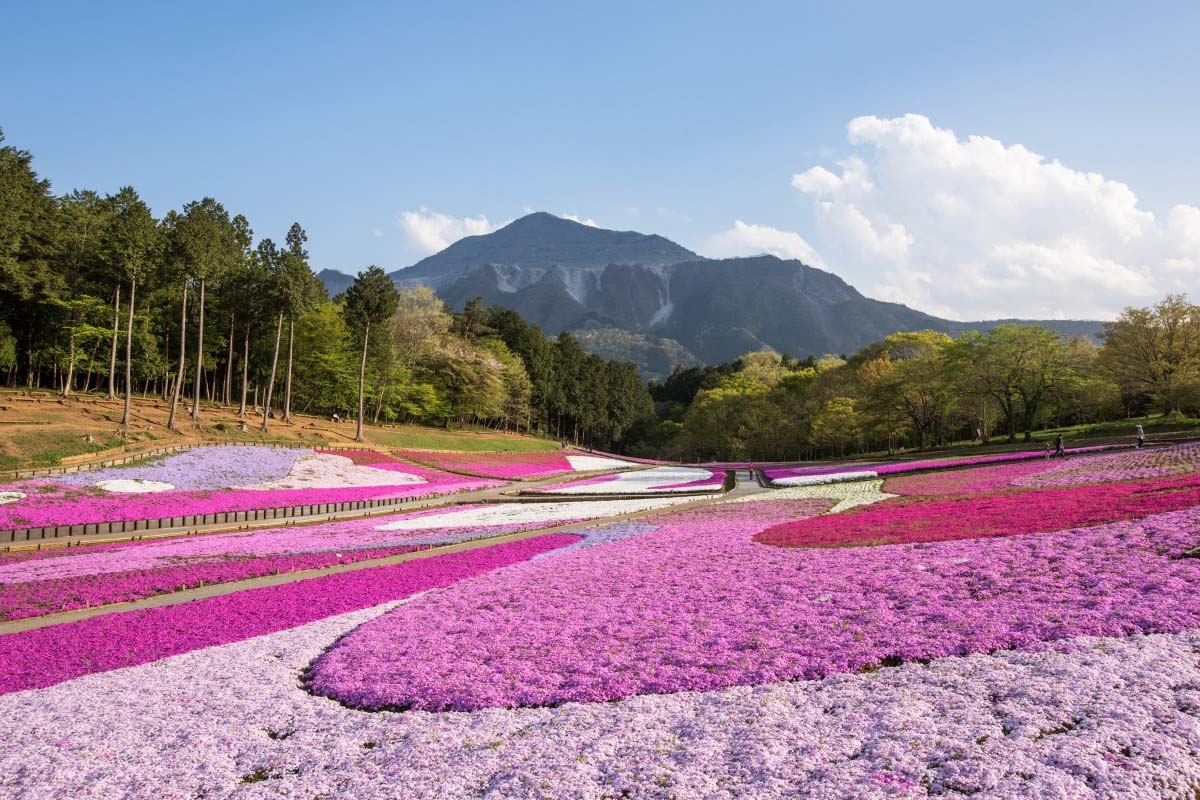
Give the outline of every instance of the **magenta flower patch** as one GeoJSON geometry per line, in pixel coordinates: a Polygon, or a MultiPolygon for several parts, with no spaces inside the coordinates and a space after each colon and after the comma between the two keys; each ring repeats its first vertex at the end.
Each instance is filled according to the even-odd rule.
{"type": "Polygon", "coordinates": [[[1200,625],[1200,560],[1172,557],[1197,543],[1200,510],[1192,509],[1098,527],[989,539],[861,549],[786,549],[756,545],[751,537],[776,523],[818,513],[827,503],[768,501],[717,506],[657,516],[655,531],[613,543],[530,562],[422,597],[365,625],[338,642],[313,664],[312,691],[366,709],[474,710],[489,707],[538,706],[814,678],[900,662],[1026,646],[1078,635],[1121,636],[1136,632],[1175,632],[1200,625]]]}
{"type": "Polygon", "coordinates": [[[390,566],[332,575],[164,607],[101,616],[0,637],[0,694],[48,686],[84,675],[151,662],[197,649],[247,639],[339,614],[395,600],[471,577],[577,541],[577,537],[555,534],[390,566]]]}

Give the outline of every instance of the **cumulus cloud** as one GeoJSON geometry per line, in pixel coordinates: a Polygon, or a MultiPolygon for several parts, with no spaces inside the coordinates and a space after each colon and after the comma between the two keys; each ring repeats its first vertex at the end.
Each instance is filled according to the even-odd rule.
{"type": "Polygon", "coordinates": [[[711,255],[719,258],[767,254],[787,259],[798,259],[811,266],[823,267],[824,263],[814,249],[797,233],[763,225],[749,224],[737,219],[733,227],[710,237],[705,250],[711,255]]]}
{"type": "Polygon", "coordinates": [[[1007,145],[987,136],[959,137],[954,131],[936,127],[928,118],[912,114],[898,118],[858,117],[846,128],[853,154],[830,168],[818,165],[793,176],[792,185],[812,201],[818,244],[838,272],[870,294],[952,317],[1110,317],[1126,305],[1148,303],[1171,291],[1183,291],[1200,277],[1200,208],[1179,204],[1161,219],[1139,205],[1135,193],[1125,184],[1048,159],[1018,144],[1007,145]]]}
{"type": "Polygon", "coordinates": [[[591,227],[599,227],[597,223],[591,218],[584,218],[576,214],[558,214],[561,218],[569,220],[591,227]]]}
{"type": "Polygon", "coordinates": [[[503,226],[506,223],[493,224],[483,215],[476,217],[456,217],[434,211],[423,206],[417,211],[403,211],[399,217],[399,223],[406,236],[415,249],[428,254],[439,252],[456,241],[467,236],[487,234],[503,226]]]}

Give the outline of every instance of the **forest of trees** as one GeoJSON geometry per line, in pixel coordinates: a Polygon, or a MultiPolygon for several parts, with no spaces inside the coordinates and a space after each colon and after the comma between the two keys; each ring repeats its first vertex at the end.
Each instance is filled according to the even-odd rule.
{"type": "Polygon", "coordinates": [[[1185,414],[1200,409],[1200,308],[1174,295],[1152,308],[1130,308],[1104,327],[1099,344],[1088,339],[1071,339],[1036,325],[1002,324],[985,333],[969,332],[955,339],[933,331],[894,334],[848,357],[794,359],[768,351],[750,354],[730,364],[676,370],[663,382],[649,387],[660,413],[654,422],[642,422],[632,434],[634,452],[664,454],[684,460],[722,459],[795,460],[857,452],[931,447],[958,441],[1028,441],[1037,428],[1114,420],[1150,413],[1185,414]]]}
{"type": "Polygon", "coordinates": [[[235,407],[243,418],[267,432],[273,419],[288,420],[293,412],[340,414],[368,423],[405,421],[445,425],[468,424],[541,433],[599,447],[618,447],[634,422],[652,414],[652,403],[633,365],[586,355],[568,333],[552,340],[511,312],[470,303],[461,314],[451,314],[428,288],[399,291],[379,266],[363,270],[344,296],[330,299],[310,267],[305,229],[293,223],[281,246],[269,238],[256,238],[248,220],[207,197],[157,217],[131,186],[106,196],[86,189],[56,196],[34,169],[30,152],[6,145],[0,132],[0,383],[55,391],[62,395],[96,391],[124,399],[127,424],[131,394],[159,398],[170,407],[169,426],[201,425],[207,404],[235,407]]]}

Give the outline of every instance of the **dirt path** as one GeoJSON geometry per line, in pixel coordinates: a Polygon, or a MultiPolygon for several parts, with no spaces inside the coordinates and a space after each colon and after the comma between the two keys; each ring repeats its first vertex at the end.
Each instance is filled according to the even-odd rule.
{"type": "MultiPolygon", "coordinates": [[[[0,635],[14,633],[82,620],[107,614],[182,604],[190,601],[230,594],[249,589],[280,585],[323,576],[408,562],[452,553],[469,551],[502,543],[531,538],[557,532],[572,531],[608,524],[615,521],[649,516],[666,511],[676,511],[700,507],[720,501],[765,491],[746,471],[739,471],[737,485],[728,493],[708,495],[663,509],[652,509],[592,519],[582,523],[561,524],[447,545],[381,558],[205,586],[128,602],[94,607],[0,623],[0,635]]],[[[508,498],[493,497],[493,501],[508,502],[508,498]]],[[[501,489],[483,491],[499,493],[501,489]]]]}

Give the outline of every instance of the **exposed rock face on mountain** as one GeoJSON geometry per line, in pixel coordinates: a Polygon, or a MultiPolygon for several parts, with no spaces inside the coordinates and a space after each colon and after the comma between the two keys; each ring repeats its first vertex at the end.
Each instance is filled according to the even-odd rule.
{"type": "MultiPolygon", "coordinates": [[[[642,366],[643,374],[660,375],[667,361],[715,363],[766,347],[798,356],[851,352],[897,331],[932,329],[956,334],[968,329],[986,330],[997,322],[965,323],[941,319],[898,304],[868,299],[833,273],[772,256],[709,260],[658,236],[603,230],[540,213],[526,216],[491,234],[466,238],[392,276],[401,285],[428,284],[452,307],[459,308],[472,297],[511,308],[552,335],[565,330],[604,331],[580,337],[584,345],[611,357],[624,355],[642,366]]],[[[1099,322],[1054,321],[1043,323],[1073,335],[1095,335],[1099,322]]],[[[325,270],[320,277],[334,290],[325,270]]]]}

